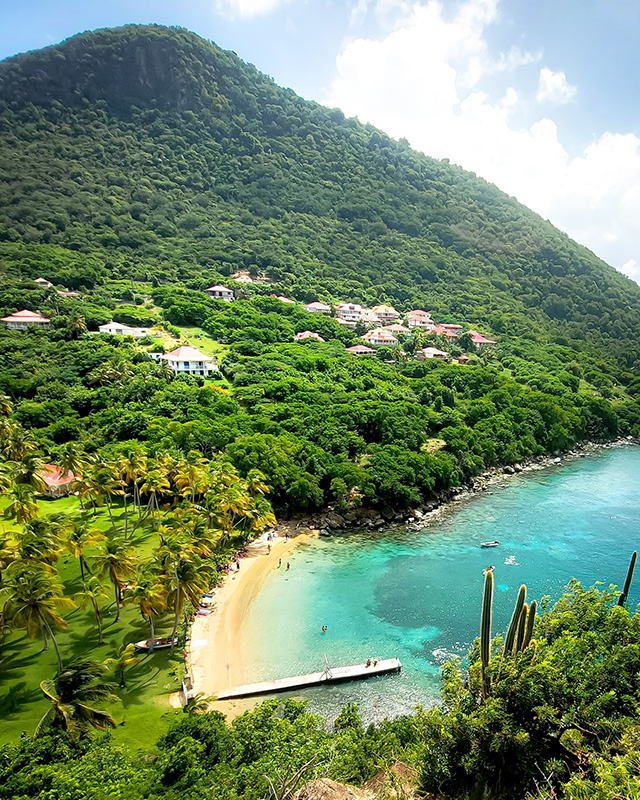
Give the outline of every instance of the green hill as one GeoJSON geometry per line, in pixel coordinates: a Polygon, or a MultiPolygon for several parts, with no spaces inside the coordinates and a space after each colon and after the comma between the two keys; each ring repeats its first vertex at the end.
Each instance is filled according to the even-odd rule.
{"type": "Polygon", "coordinates": [[[280,88],[250,65],[190,32],[154,26],[128,27],[82,34],[56,46],[8,59],[0,64],[0,238],[5,269],[35,277],[54,252],[58,264],[48,274],[71,285],[91,285],[107,276],[174,282],[196,289],[224,279],[239,268],[265,274],[284,293],[303,299],[353,299],[367,303],[388,299],[405,309],[424,305],[444,317],[485,324],[493,331],[590,349],[629,369],[640,359],[640,288],[497,188],[456,166],[421,155],[377,130],[280,88]],[[44,245],[58,245],[74,253],[90,254],[79,269],[44,245]]]}

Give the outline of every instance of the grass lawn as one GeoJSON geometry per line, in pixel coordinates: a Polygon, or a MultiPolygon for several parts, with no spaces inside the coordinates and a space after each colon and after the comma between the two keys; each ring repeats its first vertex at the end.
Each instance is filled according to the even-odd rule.
{"type": "MultiPolygon", "coordinates": [[[[177,712],[168,705],[168,696],[179,688],[182,675],[182,651],[177,647],[172,657],[167,649],[148,654],[140,653],[141,662],[125,672],[126,687],[116,690],[120,700],[108,706],[109,711],[119,724],[114,733],[115,740],[141,752],[150,752],[177,712]]],[[[53,677],[56,671],[55,651],[51,645],[48,652],[43,652],[41,637],[30,641],[23,630],[17,630],[0,639],[0,744],[17,739],[23,730],[30,736],[49,705],[39,687],[41,680],[53,677]]],[[[118,648],[123,644],[149,638],[149,627],[135,606],[127,606],[122,609],[120,623],[116,624],[112,584],[104,578],[105,592],[110,598],[103,601],[104,645],[98,645],[98,633],[93,611],[78,609],[66,613],[67,631],[55,631],[64,663],[75,656],[87,656],[99,661],[115,656],[118,648]]],[[[72,596],[81,590],[79,563],[71,555],[62,555],[56,565],[66,589],[65,595],[72,596]]],[[[157,541],[154,533],[147,527],[136,530],[133,542],[142,559],[147,558],[157,541]]],[[[63,498],[55,501],[39,501],[40,513],[45,514],[80,510],[77,498],[63,498]]],[[[166,612],[156,624],[156,635],[169,635],[172,627],[172,614],[166,612]]],[[[112,527],[106,510],[100,509],[96,525],[106,531],[112,527]]],[[[120,507],[114,514],[117,520],[124,519],[123,511],[120,507]]],[[[91,551],[86,554],[91,563],[91,551]]]]}

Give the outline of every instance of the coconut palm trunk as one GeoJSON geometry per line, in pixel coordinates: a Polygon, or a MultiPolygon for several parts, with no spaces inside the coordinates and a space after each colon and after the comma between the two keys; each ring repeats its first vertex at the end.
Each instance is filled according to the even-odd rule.
{"type": "Polygon", "coordinates": [[[42,621],[44,629],[50,637],[53,643],[57,659],[58,668],[58,672],[62,672],[63,667],[58,643],[52,630],[49,624],[45,618],[40,613],[40,618],[42,621]]]}
{"type": "Polygon", "coordinates": [[[173,654],[175,641],[179,620],[180,615],[182,608],[182,601],[180,581],[176,570],[176,593],[174,623],[171,638],[171,646],[170,653],[173,654]]]}

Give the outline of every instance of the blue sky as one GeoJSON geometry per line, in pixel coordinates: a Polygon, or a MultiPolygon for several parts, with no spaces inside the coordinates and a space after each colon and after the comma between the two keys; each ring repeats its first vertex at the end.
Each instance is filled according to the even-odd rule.
{"type": "Polygon", "coordinates": [[[446,157],[497,184],[631,276],[640,280],[640,102],[637,76],[640,72],[640,3],[636,0],[433,0],[183,0],[179,2],[140,0],[101,2],[73,0],[24,0],[18,4],[0,0],[0,58],[52,44],[83,30],[124,24],[153,22],[186,27],[232,51],[304,97],[340,107],[348,114],[374,123],[396,137],[405,136],[413,146],[437,157],[446,157]]]}

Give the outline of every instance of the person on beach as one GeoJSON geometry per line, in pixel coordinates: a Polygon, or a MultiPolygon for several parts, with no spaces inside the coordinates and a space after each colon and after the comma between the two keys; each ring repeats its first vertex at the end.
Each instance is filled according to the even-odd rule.
{"type": "Polygon", "coordinates": [[[286,569],[289,570],[290,568],[290,564],[291,563],[287,562],[286,569]]]}
{"type": "Polygon", "coordinates": [[[270,555],[271,549],[271,544],[268,544],[268,552],[270,555]]]}
{"type": "Polygon", "coordinates": [[[365,666],[368,667],[372,666],[371,665],[371,659],[368,659],[365,666]]]}
{"type": "Polygon", "coordinates": [[[282,563],[282,559],[281,558],[279,559],[278,568],[280,568],[282,563]]]}

